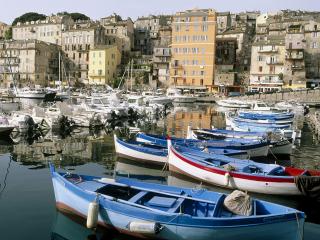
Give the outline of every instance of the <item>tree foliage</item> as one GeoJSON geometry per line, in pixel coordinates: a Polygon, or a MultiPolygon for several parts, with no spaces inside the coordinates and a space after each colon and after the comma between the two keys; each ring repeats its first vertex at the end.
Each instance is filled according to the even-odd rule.
{"type": "Polygon", "coordinates": [[[44,20],[46,19],[46,15],[37,13],[35,12],[29,12],[24,14],[19,17],[15,18],[12,24],[14,26],[19,22],[20,22],[24,23],[29,21],[29,22],[31,21],[44,20]]]}
{"type": "Polygon", "coordinates": [[[61,12],[56,14],[61,16],[62,15],[70,16],[74,21],[83,20],[90,20],[90,18],[84,14],[76,12],[72,13],[66,12],[61,12]]]}
{"type": "Polygon", "coordinates": [[[11,27],[5,31],[4,38],[7,40],[12,39],[12,27],[11,27]]]}

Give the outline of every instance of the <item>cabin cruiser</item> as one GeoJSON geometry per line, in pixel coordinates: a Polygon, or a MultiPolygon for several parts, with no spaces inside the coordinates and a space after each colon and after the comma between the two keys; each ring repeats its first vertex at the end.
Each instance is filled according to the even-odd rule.
{"type": "Polygon", "coordinates": [[[155,93],[151,91],[144,91],[143,93],[142,91],[142,96],[145,97],[145,102],[147,102],[151,104],[159,104],[166,105],[172,103],[173,100],[170,98],[164,95],[160,95],[155,93]]]}
{"type": "Polygon", "coordinates": [[[35,89],[29,88],[21,88],[16,90],[15,94],[17,98],[21,98],[38,99],[44,99],[47,94],[55,94],[55,93],[46,89],[40,88],[33,88],[35,89]]]}
{"type": "Polygon", "coordinates": [[[188,95],[183,95],[181,89],[173,88],[169,88],[167,91],[167,97],[169,97],[173,102],[174,103],[194,103],[196,101],[196,97],[188,95]]]}

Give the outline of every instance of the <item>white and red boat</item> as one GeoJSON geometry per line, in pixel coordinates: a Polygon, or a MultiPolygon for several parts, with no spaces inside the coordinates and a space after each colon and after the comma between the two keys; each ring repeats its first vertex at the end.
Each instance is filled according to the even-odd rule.
{"type": "Polygon", "coordinates": [[[199,152],[195,153],[191,150],[185,147],[172,145],[170,140],[167,148],[169,148],[168,160],[170,171],[174,171],[192,177],[201,181],[231,189],[235,189],[266,194],[287,195],[303,195],[302,193],[305,189],[298,188],[299,182],[305,182],[307,178],[312,181],[313,186],[319,187],[320,183],[320,171],[309,171],[301,169],[289,167],[285,167],[275,164],[265,164],[259,163],[249,160],[242,160],[234,159],[230,162],[230,158],[226,159],[220,156],[216,158],[210,157],[203,152],[201,157],[199,152]]]}

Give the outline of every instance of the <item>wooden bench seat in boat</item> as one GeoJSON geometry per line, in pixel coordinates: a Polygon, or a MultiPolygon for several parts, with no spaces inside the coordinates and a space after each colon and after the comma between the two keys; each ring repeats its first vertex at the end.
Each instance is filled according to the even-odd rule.
{"type": "Polygon", "coordinates": [[[140,191],[140,192],[128,200],[129,202],[138,203],[140,199],[141,200],[148,192],[144,191],[140,191]]]}

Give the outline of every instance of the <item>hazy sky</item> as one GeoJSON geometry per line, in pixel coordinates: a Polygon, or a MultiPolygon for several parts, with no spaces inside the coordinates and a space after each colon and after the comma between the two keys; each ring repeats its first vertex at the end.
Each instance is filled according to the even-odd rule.
{"type": "Polygon", "coordinates": [[[296,9],[320,11],[320,0],[0,0],[1,11],[0,20],[7,23],[11,23],[15,17],[22,15],[24,13],[32,11],[42,13],[47,15],[61,11],[77,12],[81,12],[87,15],[93,19],[98,19],[101,17],[107,16],[115,12],[124,17],[130,16],[133,20],[140,16],[151,14],[159,14],[166,13],[171,14],[179,10],[182,10],[194,8],[213,8],[219,11],[227,11],[237,12],[245,10],[259,10],[263,12],[270,12],[285,9],[296,9]]]}

